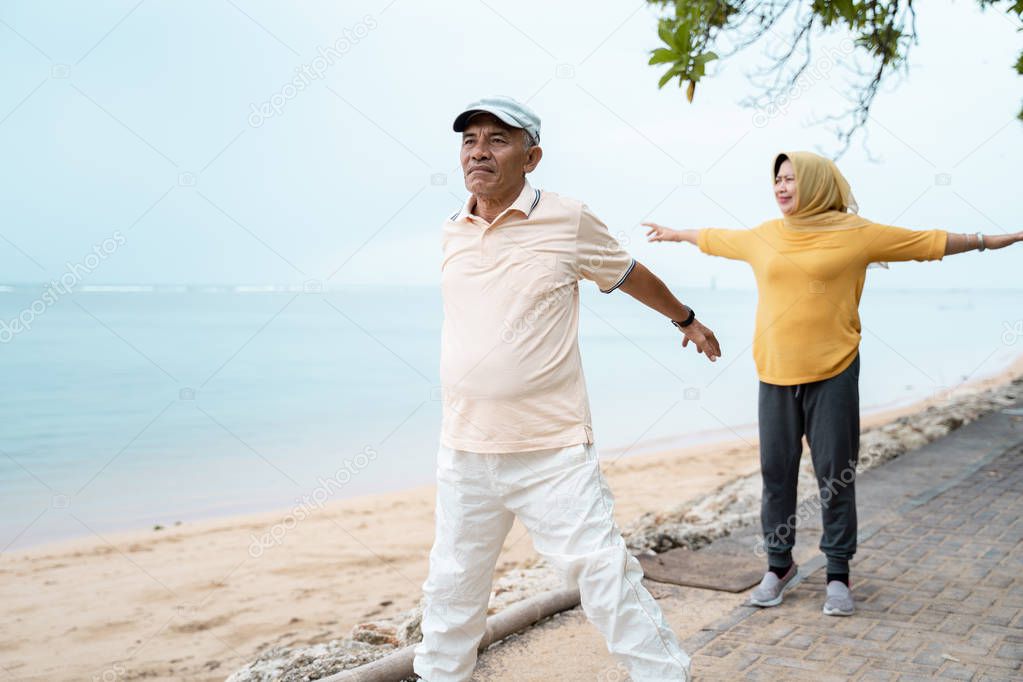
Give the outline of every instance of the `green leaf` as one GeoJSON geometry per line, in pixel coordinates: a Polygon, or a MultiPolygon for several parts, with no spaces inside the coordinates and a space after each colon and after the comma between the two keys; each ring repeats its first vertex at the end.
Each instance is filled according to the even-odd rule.
{"type": "Polygon", "coordinates": [[[659,89],[669,82],[672,77],[684,73],[684,68],[681,64],[676,64],[665,73],[661,78],[658,84],[659,89]]]}
{"type": "Polygon", "coordinates": [[[856,11],[852,0],[835,0],[833,4],[835,8],[844,19],[850,24],[854,22],[856,18],[856,11]]]}
{"type": "Polygon", "coordinates": [[[674,34],[670,27],[670,21],[666,19],[661,19],[658,24],[658,32],[659,36],[664,43],[670,47],[677,49],[674,40],[674,34]]]}
{"type": "Polygon", "coordinates": [[[686,53],[690,51],[691,47],[689,26],[681,22],[677,27],[674,33],[674,46],[679,52],[686,53]]]}
{"type": "Polygon", "coordinates": [[[717,55],[712,52],[707,52],[696,56],[694,59],[694,64],[691,72],[691,76],[694,81],[698,80],[705,75],[707,62],[717,59],[717,55]]]}
{"type": "Polygon", "coordinates": [[[662,63],[666,63],[678,61],[679,55],[674,51],[664,48],[659,48],[654,50],[648,64],[653,65],[662,63]]]}

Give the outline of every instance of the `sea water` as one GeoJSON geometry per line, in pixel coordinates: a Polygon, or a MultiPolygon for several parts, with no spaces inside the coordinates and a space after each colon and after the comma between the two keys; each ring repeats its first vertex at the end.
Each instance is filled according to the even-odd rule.
{"type": "MultiPolygon", "coordinates": [[[[0,320],[30,319],[30,326],[3,334],[0,355],[2,426],[0,433],[0,549],[14,549],[53,540],[254,511],[322,504],[328,500],[430,484],[440,428],[438,365],[442,313],[439,289],[427,287],[360,287],[306,292],[267,287],[110,287],[79,291],[25,316],[42,287],[25,285],[0,290],[0,320]]],[[[664,319],[620,292],[607,296],[582,283],[580,342],[598,446],[604,457],[618,457],[723,439],[755,439],[757,381],[751,355],[756,292],[695,289],[677,292],[719,336],[724,355],[716,364],[680,344],[680,334],[664,319]]],[[[1003,370],[1023,351],[1021,291],[888,291],[867,289],[862,300],[861,401],[865,412],[897,406],[1003,370]]]]}

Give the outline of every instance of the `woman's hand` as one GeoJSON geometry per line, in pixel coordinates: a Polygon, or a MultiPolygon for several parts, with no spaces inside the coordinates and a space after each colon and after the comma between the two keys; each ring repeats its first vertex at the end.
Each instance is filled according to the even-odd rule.
{"type": "Polygon", "coordinates": [[[985,249],[1000,249],[1015,243],[1023,242],[1023,232],[1017,232],[1017,233],[1001,235],[984,235],[985,249]]]}
{"type": "Polygon", "coordinates": [[[647,233],[648,241],[653,242],[669,241],[678,242],[686,242],[694,244],[698,243],[699,230],[674,230],[665,226],[650,222],[641,223],[650,229],[647,233]]]}
{"type": "Polygon", "coordinates": [[[642,223],[643,226],[650,228],[646,235],[649,242],[681,241],[681,236],[680,232],[653,222],[642,223]]]}

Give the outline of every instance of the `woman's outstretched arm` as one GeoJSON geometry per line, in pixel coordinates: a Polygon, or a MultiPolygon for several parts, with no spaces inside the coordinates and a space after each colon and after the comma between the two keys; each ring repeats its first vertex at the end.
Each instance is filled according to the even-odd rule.
{"type": "Polygon", "coordinates": [[[647,222],[641,225],[650,228],[647,233],[648,241],[653,242],[686,242],[694,244],[698,244],[698,230],[676,230],[651,222],[647,222]]]}
{"type": "Polygon", "coordinates": [[[1023,231],[1012,234],[989,235],[973,234],[959,234],[950,232],[947,236],[945,255],[956,254],[974,250],[1000,249],[1018,242],[1023,242],[1023,231]]]}
{"type": "Polygon", "coordinates": [[[725,258],[749,262],[751,256],[763,242],[755,235],[756,229],[746,229],[736,230],[711,228],[683,230],[674,230],[650,221],[642,224],[649,228],[647,235],[649,242],[686,242],[696,245],[704,253],[725,258]]]}

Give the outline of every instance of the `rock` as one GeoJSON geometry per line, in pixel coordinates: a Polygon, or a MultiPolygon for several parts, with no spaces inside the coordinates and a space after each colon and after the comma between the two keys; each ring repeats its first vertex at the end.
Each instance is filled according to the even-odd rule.
{"type": "Polygon", "coordinates": [[[318,679],[371,662],[393,651],[393,647],[381,647],[348,639],[339,639],[320,644],[299,648],[274,647],[264,652],[254,661],[228,677],[226,682],[305,682],[318,679]]]}
{"type": "Polygon", "coordinates": [[[406,646],[417,643],[422,640],[421,623],[425,601],[421,599],[419,604],[413,609],[405,614],[405,616],[397,627],[397,635],[401,646],[406,646]]]}
{"type": "Polygon", "coordinates": [[[558,571],[544,560],[540,560],[528,568],[515,569],[503,575],[495,582],[488,609],[488,614],[497,613],[512,604],[527,598],[547,591],[560,589],[565,586],[564,579],[558,571]]]}
{"type": "Polygon", "coordinates": [[[399,639],[395,627],[388,626],[377,623],[370,622],[357,625],[352,631],[350,636],[352,640],[379,646],[384,645],[396,648],[400,645],[399,639]]]}

